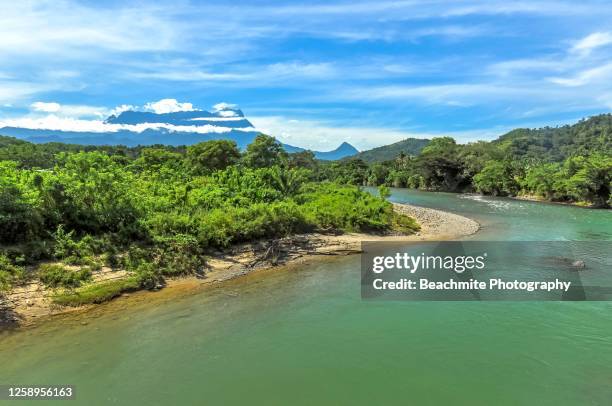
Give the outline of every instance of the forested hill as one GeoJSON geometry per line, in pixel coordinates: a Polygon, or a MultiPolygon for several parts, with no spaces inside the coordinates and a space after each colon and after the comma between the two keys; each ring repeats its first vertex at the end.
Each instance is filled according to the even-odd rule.
{"type": "Polygon", "coordinates": [[[612,114],[603,114],[582,120],[575,124],[558,127],[546,127],[538,129],[515,129],[492,142],[499,145],[507,152],[510,157],[524,158],[554,162],[560,162],[571,156],[578,155],[589,155],[595,152],[612,155],[612,114]]]}
{"type": "Polygon", "coordinates": [[[433,191],[462,192],[478,192],[491,195],[518,196],[600,207],[612,206],[612,115],[607,114],[589,118],[572,125],[554,128],[528,129],[516,129],[491,142],[483,141],[461,144],[449,137],[433,138],[417,155],[401,154],[401,148],[394,148],[394,144],[363,153],[354,157],[362,159],[344,160],[332,163],[326,175],[329,179],[358,185],[407,187],[433,191]],[[379,159],[373,159],[367,155],[379,149],[390,155],[378,154],[379,159]]]}
{"type": "Polygon", "coordinates": [[[412,156],[418,155],[421,151],[431,140],[426,139],[409,138],[389,145],[382,146],[362,152],[345,159],[360,159],[368,163],[388,161],[394,159],[401,154],[412,156]]]}

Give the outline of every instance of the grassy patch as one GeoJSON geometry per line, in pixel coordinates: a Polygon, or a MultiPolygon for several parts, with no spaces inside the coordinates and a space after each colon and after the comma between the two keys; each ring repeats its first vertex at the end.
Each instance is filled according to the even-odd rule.
{"type": "Polygon", "coordinates": [[[86,304],[101,303],[108,301],[120,295],[124,292],[138,290],[141,286],[140,281],[134,277],[129,278],[104,282],[89,285],[73,290],[61,292],[56,294],[52,297],[53,303],[64,306],[70,306],[74,307],[86,304]]]}
{"type": "Polygon", "coordinates": [[[408,234],[414,233],[420,230],[420,226],[415,219],[409,216],[403,215],[395,212],[392,224],[392,228],[397,231],[408,234]]]}

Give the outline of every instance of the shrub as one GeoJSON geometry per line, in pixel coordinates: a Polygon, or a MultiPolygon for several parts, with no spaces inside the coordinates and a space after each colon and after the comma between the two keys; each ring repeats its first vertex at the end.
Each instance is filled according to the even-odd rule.
{"type": "Polygon", "coordinates": [[[136,280],[138,281],[139,287],[146,289],[154,289],[160,285],[163,285],[164,281],[163,277],[157,265],[151,262],[141,262],[138,266],[134,271],[136,280]]]}
{"type": "Polygon", "coordinates": [[[6,256],[0,253],[0,294],[7,291],[11,289],[14,284],[24,279],[25,275],[25,271],[24,268],[16,265],[6,256]]]}
{"type": "Polygon", "coordinates": [[[393,229],[403,233],[410,234],[420,230],[420,226],[414,218],[404,215],[395,213],[393,219],[393,229]]]}
{"type": "Polygon", "coordinates": [[[90,280],[92,273],[90,268],[82,268],[81,270],[75,271],[70,270],[59,264],[44,264],[39,267],[38,275],[40,280],[45,286],[55,288],[59,287],[70,288],[75,288],[79,286],[84,282],[90,280]]]}
{"type": "Polygon", "coordinates": [[[359,189],[353,186],[341,186],[329,183],[313,184],[305,188],[305,193],[295,199],[302,204],[301,208],[307,221],[314,227],[322,231],[382,231],[390,229],[392,225],[393,213],[391,204],[359,189]]]}
{"type": "Polygon", "coordinates": [[[195,237],[183,234],[179,234],[171,237],[160,237],[155,241],[158,246],[157,261],[161,273],[165,275],[196,274],[202,272],[202,269],[205,264],[202,249],[195,237]]]}

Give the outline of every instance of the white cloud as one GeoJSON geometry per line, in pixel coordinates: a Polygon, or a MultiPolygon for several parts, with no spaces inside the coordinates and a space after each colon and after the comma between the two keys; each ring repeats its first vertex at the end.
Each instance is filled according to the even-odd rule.
{"type": "Polygon", "coordinates": [[[69,0],[37,1],[0,2],[0,50],[4,53],[43,55],[73,55],[77,52],[95,55],[94,49],[99,50],[133,51],[162,50],[171,48],[177,34],[175,25],[168,23],[169,11],[154,6],[90,7],[69,0]]]}
{"type": "Polygon", "coordinates": [[[59,111],[61,109],[61,105],[59,103],[51,102],[35,102],[31,104],[31,106],[32,110],[40,112],[54,113],[59,111]]]}
{"type": "Polygon", "coordinates": [[[89,117],[104,117],[109,115],[109,111],[106,107],[102,107],[85,105],[62,105],[56,102],[39,102],[31,103],[30,107],[33,112],[46,113],[55,113],[64,117],[78,118],[89,117]]]}
{"type": "Polygon", "coordinates": [[[500,101],[506,101],[529,96],[538,98],[543,96],[540,88],[519,84],[514,86],[510,84],[503,84],[494,82],[484,83],[465,83],[419,86],[402,85],[390,86],[367,86],[346,88],[339,97],[344,97],[349,100],[418,101],[429,104],[463,107],[478,105],[485,102],[500,101]]]}
{"type": "Polygon", "coordinates": [[[612,44],[612,33],[608,32],[595,32],[581,39],[575,43],[571,49],[572,52],[578,53],[583,55],[587,55],[593,50],[600,47],[612,44]]]}
{"type": "Polygon", "coordinates": [[[145,104],[144,109],[159,114],[170,113],[182,111],[194,111],[192,103],[185,102],[183,103],[179,102],[175,99],[162,99],[156,102],[150,102],[145,104]]]}
{"type": "Polygon", "coordinates": [[[256,131],[254,127],[237,128],[209,125],[180,126],[162,123],[145,123],[132,125],[122,124],[108,124],[101,120],[87,120],[72,118],[62,117],[53,114],[38,118],[27,117],[15,119],[8,119],[0,122],[0,127],[17,127],[30,129],[63,131],[86,132],[102,133],[106,132],[131,131],[140,133],[149,129],[164,129],[174,132],[190,132],[206,134],[207,133],[226,133],[233,130],[244,131],[256,131]]]}
{"type": "Polygon", "coordinates": [[[222,103],[215,104],[213,107],[213,111],[215,112],[219,112],[223,110],[231,110],[236,109],[239,107],[235,104],[228,103],[224,102],[220,102],[222,103]]]}
{"type": "Polygon", "coordinates": [[[137,107],[132,105],[124,104],[123,104],[114,108],[109,111],[109,115],[112,115],[117,116],[126,111],[135,110],[137,109],[137,107]]]}
{"type": "MultiPolygon", "coordinates": [[[[191,69],[164,69],[152,72],[136,72],[128,73],[126,76],[141,79],[145,79],[150,80],[155,79],[159,80],[195,82],[198,81],[244,81],[253,79],[253,75],[249,73],[248,74],[232,73],[214,73],[191,69]]],[[[148,66],[146,70],[150,69],[148,66]]]]}
{"type": "Polygon", "coordinates": [[[592,83],[597,80],[609,80],[612,75],[612,62],[604,65],[579,72],[573,76],[567,77],[555,77],[549,78],[550,81],[557,84],[568,87],[576,87],[586,85],[592,83]]]}
{"type": "Polygon", "coordinates": [[[338,74],[334,65],[328,62],[312,63],[300,61],[289,61],[260,66],[250,66],[238,68],[229,68],[222,72],[211,72],[193,64],[180,61],[170,61],[166,64],[147,65],[139,66],[142,71],[129,72],[125,74],[126,77],[139,79],[196,82],[216,82],[239,83],[243,87],[245,83],[251,86],[260,86],[292,78],[303,80],[315,80],[328,79],[338,74]]]}

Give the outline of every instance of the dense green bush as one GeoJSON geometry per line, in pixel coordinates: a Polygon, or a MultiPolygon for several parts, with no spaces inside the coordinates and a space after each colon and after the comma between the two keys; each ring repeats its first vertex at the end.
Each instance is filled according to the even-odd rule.
{"type": "Polygon", "coordinates": [[[306,221],[315,229],[330,231],[382,231],[391,227],[393,216],[392,206],[388,202],[364,192],[353,186],[342,186],[331,183],[323,183],[319,184],[311,184],[305,187],[303,193],[295,199],[301,204],[306,221]]]}

